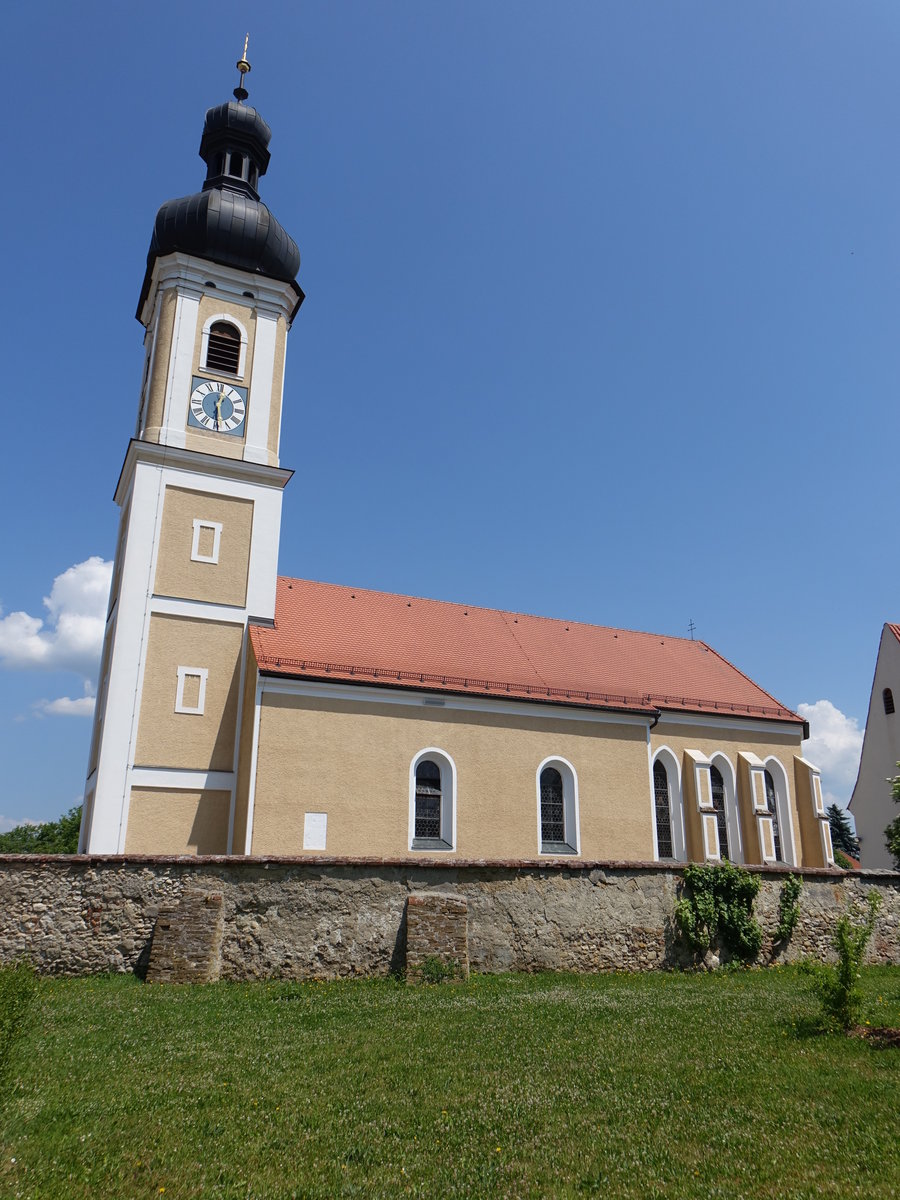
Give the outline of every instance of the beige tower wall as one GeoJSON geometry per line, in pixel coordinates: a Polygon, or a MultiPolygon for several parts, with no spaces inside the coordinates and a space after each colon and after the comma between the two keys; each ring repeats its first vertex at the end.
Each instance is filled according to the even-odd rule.
{"type": "Polygon", "coordinates": [[[154,591],[158,595],[240,606],[246,603],[253,511],[252,501],[170,486],[166,488],[154,591]],[[193,561],[194,519],[221,524],[218,563],[193,561]]]}
{"type": "Polygon", "coordinates": [[[131,793],[125,851],[134,854],[226,854],[227,844],[230,792],[214,790],[169,790],[145,788],[133,788],[131,793]]]}
{"type": "Polygon", "coordinates": [[[403,856],[409,852],[410,765],[414,757],[425,748],[439,748],[455,762],[457,773],[456,852],[437,852],[449,858],[534,858],[539,854],[537,772],[542,760],[557,755],[573,765],[578,779],[581,853],[586,858],[653,859],[646,725],[561,720],[502,714],[317,699],[266,692],[261,706],[252,841],[253,854],[302,853],[305,812],[327,813],[327,854],[403,856]]]}
{"type": "Polygon", "coordinates": [[[154,613],[151,618],[139,720],[135,764],[139,766],[231,771],[233,767],[243,629],[241,625],[154,613]],[[206,669],[208,673],[203,715],[175,713],[179,666],[206,669]]]}
{"type": "Polygon", "coordinates": [[[156,345],[151,371],[148,379],[144,437],[149,441],[158,441],[163,422],[166,392],[172,346],[177,295],[174,290],[166,290],[160,295],[156,345]]]}
{"type": "Polygon", "coordinates": [[[867,718],[858,776],[850,804],[860,842],[860,860],[863,867],[889,869],[893,868],[893,860],[885,844],[885,830],[894,819],[900,816],[900,806],[893,802],[890,781],[898,772],[897,764],[900,759],[900,644],[890,627],[885,626],[882,633],[867,718]],[[885,712],[883,692],[886,687],[891,689],[895,710],[892,714],[885,712]]]}

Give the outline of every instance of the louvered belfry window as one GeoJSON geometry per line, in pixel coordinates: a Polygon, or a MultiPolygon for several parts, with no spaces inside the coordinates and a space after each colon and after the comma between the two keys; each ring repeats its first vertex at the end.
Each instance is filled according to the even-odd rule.
{"type": "Polygon", "coordinates": [[[415,801],[415,824],[414,835],[415,839],[439,839],[441,835],[441,774],[439,766],[431,760],[422,760],[416,767],[415,778],[416,782],[415,801]]]}
{"type": "Polygon", "coordinates": [[[719,851],[721,859],[725,860],[729,859],[726,816],[725,809],[725,794],[723,778],[720,771],[714,766],[710,766],[710,777],[712,801],[717,820],[719,851]]]}
{"type": "Polygon", "coordinates": [[[775,861],[782,861],[781,846],[777,812],[775,787],[773,778],[770,772],[765,770],[765,785],[768,811],[772,820],[775,861]]]}
{"type": "Polygon", "coordinates": [[[239,369],[241,345],[240,333],[234,326],[226,322],[215,322],[211,327],[209,332],[207,354],[205,367],[209,371],[220,371],[236,375],[239,369]]]}
{"type": "Polygon", "coordinates": [[[563,784],[561,774],[556,768],[548,767],[541,772],[540,783],[541,815],[541,843],[566,843],[565,831],[563,784]]]}
{"type": "Polygon", "coordinates": [[[666,770],[662,762],[658,761],[654,764],[653,775],[658,855],[660,859],[673,857],[673,851],[668,779],[666,770]]]}
{"type": "Polygon", "coordinates": [[[892,715],[895,711],[895,704],[891,688],[885,688],[883,691],[883,699],[884,711],[886,715],[892,715]]]}

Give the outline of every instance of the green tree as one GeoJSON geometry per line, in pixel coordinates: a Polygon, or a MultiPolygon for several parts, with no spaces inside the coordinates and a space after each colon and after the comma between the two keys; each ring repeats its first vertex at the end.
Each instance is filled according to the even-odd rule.
{"type": "MultiPolygon", "coordinates": [[[[885,828],[885,844],[894,861],[895,868],[900,871],[900,815],[885,828]]],[[[895,803],[900,803],[900,774],[891,780],[892,796],[895,803]]],[[[900,770],[900,761],[896,765],[900,770]]]]}
{"type": "Polygon", "coordinates": [[[19,825],[8,832],[0,835],[0,853],[57,854],[71,854],[77,852],[82,811],[82,806],[78,805],[72,808],[58,820],[35,825],[19,825]]]}
{"type": "Polygon", "coordinates": [[[830,826],[833,850],[838,850],[857,859],[859,855],[859,842],[854,833],[845,810],[834,803],[827,808],[826,813],[830,826]]]}

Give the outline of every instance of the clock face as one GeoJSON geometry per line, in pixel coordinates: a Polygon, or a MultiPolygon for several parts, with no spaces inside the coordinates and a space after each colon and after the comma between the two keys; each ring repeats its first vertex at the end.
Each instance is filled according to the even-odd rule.
{"type": "Polygon", "coordinates": [[[188,422],[191,426],[239,436],[243,433],[246,410],[247,394],[245,389],[237,388],[225,383],[195,378],[191,395],[188,422]]]}

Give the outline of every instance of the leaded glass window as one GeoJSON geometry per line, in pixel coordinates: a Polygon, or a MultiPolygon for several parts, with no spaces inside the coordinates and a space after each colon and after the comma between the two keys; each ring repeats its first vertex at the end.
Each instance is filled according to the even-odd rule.
{"type": "Polygon", "coordinates": [[[542,843],[566,843],[565,818],[562,776],[556,768],[547,767],[540,774],[541,836],[542,843]]]}
{"type": "Polygon", "coordinates": [[[673,851],[671,813],[667,772],[662,762],[658,761],[654,764],[653,774],[657,840],[658,858],[673,858],[673,851]]]}
{"type": "Polygon", "coordinates": [[[781,849],[774,780],[770,772],[765,770],[765,786],[768,811],[772,821],[775,861],[783,861],[781,849]]]}
{"type": "Polygon", "coordinates": [[[729,860],[724,781],[721,772],[713,764],[710,768],[710,776],[712,803],[716,816],[720,859],[729,860]]]}
{"type": "Polygon", "coordinates": [[[441,802],[442,796],[440,767],[433,761],[427,759],[417,763],[415,775],[416,784],[415,805],[415,826],[414,835],[415,839],[439,839],[441,835],[441,802]]]}

